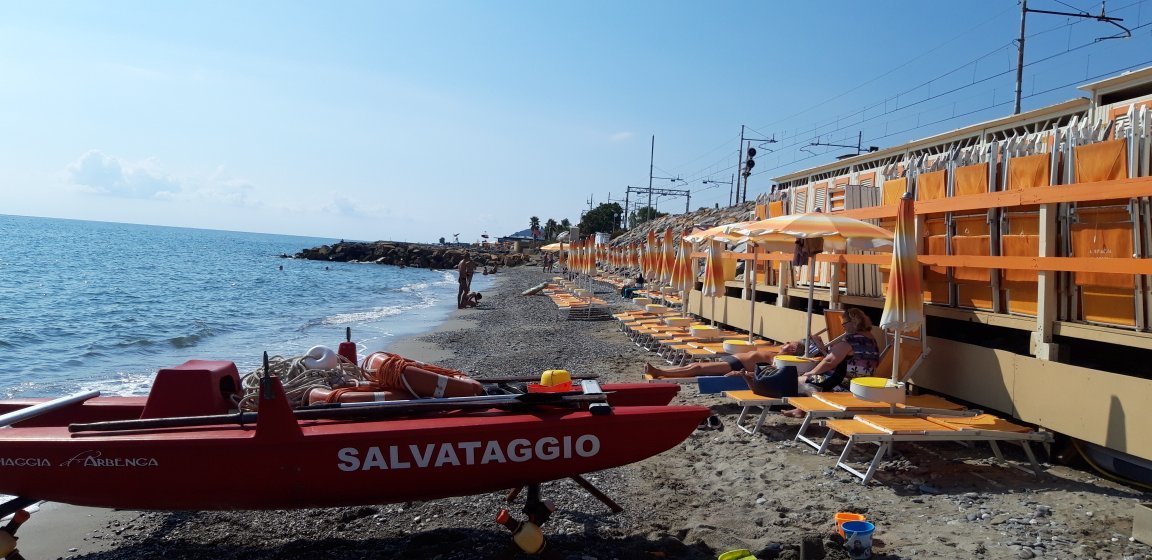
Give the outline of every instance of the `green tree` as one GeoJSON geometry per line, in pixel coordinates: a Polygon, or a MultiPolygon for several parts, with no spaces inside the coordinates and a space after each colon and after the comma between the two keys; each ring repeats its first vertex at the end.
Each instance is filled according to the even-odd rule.
{"type": "Polygon", "coordinates": [[[603,203],[592,210],[584,214],[579,225],[581,235],[585,236],[600,232],[613,233],[619,229],[624,212],[622,207],[617,203],[603,203]]]}
{"type": "Polygon", "coordinates": [[[533,238],[537,237],[540,230],[540,219],[536,216],[530,216],[530,229],[532,233],[533,238]]]}
{"type": "Polygon", "coordinates": [[[645,206],[639,208],[632,213],[630,221],[631,224],[636,225],[661,217],[669,215],[666,213],[660,212],[649,206],[645,206]]]}
{"type": "Polygon", "coordinates": [[[545,222],[544,229],[544,236],[545,240],[553,240],[558,233],[559,225],[555,220],[550,218],[545,222]]]}
{"type": "Polygon", "coordinates": [[[442,245],[446,243],[446,241],[444,237],[440,237],[439,239],[439,243],[442,245]]]}
{"type": "Polygon", "coordinates": [[[560,225],[562,229],[562,231],[566,231],[567,230],[571,227],[571,223],[569,219],[565,218],[561,220],[560,225]]]}

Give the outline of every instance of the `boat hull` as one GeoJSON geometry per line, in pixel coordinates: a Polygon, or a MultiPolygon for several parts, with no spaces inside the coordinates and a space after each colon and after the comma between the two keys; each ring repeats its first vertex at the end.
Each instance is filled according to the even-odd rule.
{"type": "Polygon", "coordinates": [[[664,451],[682,442],[710,412],[705,407],[631,406],[614,408],[610,414],[598,415],[588,411],[543,407],[525,413],[494,410],[449,412],[416,417],[367,421],[305,420],[296,422],[300,429],[261,432],[253,424],[112,432],[69,433],[66,425],[9,428],[0,432],[0,492],[30,498],[97,507],[168,510],[267,509],[340,506],[422,500],[503,490],[633,463],[664,451]]]}

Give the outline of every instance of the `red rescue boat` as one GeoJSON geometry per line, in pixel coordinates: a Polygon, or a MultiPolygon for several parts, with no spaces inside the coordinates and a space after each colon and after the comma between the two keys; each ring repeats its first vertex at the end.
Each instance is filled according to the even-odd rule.
{"type": "Polygon", "coordinates": [[[683,441],[709,414],[707,407],[666,405],[674,392],[643,393],[646,383],[611,394],[525,394],[375,403],[344,403],[292,410],[275,375],[262,378],[258,411],[245,413],[231,411],[240,379],[232,362],[193,360],[179,367],[161,370],[147,398],[82,396],[63,404],[10,401],[0,403],[1,422],[12,426],[0,432],[0,492],[30,500],[46,500],[87,506],[165,510],[258,509],[341,506],[430,499],[505,490],[632,463],[665,451],[683,441]]]}

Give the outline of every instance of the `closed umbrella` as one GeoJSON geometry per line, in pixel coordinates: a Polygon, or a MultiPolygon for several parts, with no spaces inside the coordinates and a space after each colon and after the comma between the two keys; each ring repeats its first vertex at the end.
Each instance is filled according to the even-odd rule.
{"type": "Polygon", "coordinates": [[[725,248],[725,242],[718,239],[712,239],[707,241],[705,272],[705,276],[702,289],[703,296],[712,298],[712,320],[715,325],[715,298],[722,293],[725,280],[723,261],[723,256],[725,248]]]}
{"type": "Polygon", "coordinates": [[[695,277],[693,274],[691,259],[692,250],[689,242],[682,240],[677,251],[677,257],[673,268],[672,281],[672,287],[681,294],[681,304],[682,316],[687,314],[687,309],[688,295],[693,286],[695,277]]]}
{"type": "MultiPolygon", "coordinates": [[[[891,245],[892,234],[883,228],[852,218],[817,212],[804,214],[785,215],[754,222],[736,231],[748,236],[750,241],[758,243],[792,240],[822,240],[825,247],[875,249],[891,245]]],[[[812,331],[815,256],[813,252],[808,258],[808,300],[806,333],[810,338],[812,331]]]]}
{"type": "Polygon", "coordinates": [[[676,255],[674,244],[674,235],[671,229],[665,229],[663,236],[663,242],[661,248],[661,282],[667,285],[671,285],[674,265],[675,265],[676,255]]]}
{"type": "Polygon", "coordinates": [[[657,240],[654,230],[649,230],[646,237],[646,242],[643,248],[642,257],[642,266],[645,279],[650,282],[656,282],[656,275],[653,271],[657,253],[657,240]]]}
{"type": "MultiPolygon", "coordinates": [[[[893,243],[892,265],[880,325],[881,329],[894,331],[893,362],[892,378],[893,383],[900,381],[901,332],[914,331],[923,325],[925,317],[921,281],[921,267],[917,258],[914,204],[910,193],[905,193],[900,201],[897,213],[893,243]]],[[[922,335],[922,341],[926,341],[926,337],[922,335]]]]}

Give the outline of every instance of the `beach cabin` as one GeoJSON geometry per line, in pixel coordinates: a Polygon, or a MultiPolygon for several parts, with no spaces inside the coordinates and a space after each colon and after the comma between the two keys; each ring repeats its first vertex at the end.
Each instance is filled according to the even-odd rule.
{"type": "MultiPolygon", "coordinates": [[[[773,178],[778,185],[757,199],[757,217],[817,211],[839,213],[891,228],[900,195],[914,195],[930,353],[916,373],[916,384],[1131,457],[1152,460],[1152,366],[1152,172],[1152,67],[1082,86],[1087,96],[773,178]]],[[[692,313],[777,340],[791,340],[803,335],[808,292],[806,267],[790,267],[791,253],[757,253],[755,287],[731,277],[715,302],[692,291],[688,306],[692,313]]],[[[879,318],[891,256],[850,251],[846,254],[820,254],[812,286],[819,308],[861,307],[879,318]]],[[[730,257],[751,261],[754,256],[740,252],[730,257]]]]}

